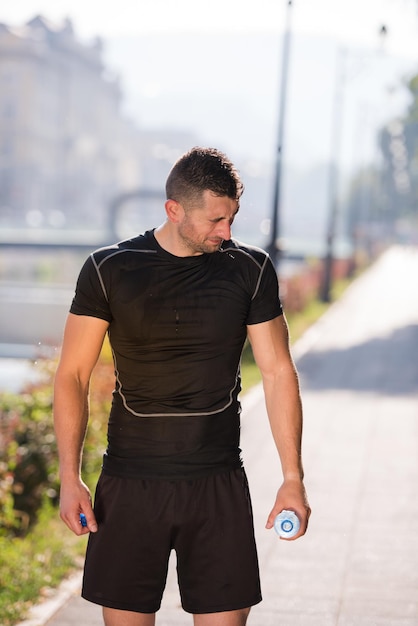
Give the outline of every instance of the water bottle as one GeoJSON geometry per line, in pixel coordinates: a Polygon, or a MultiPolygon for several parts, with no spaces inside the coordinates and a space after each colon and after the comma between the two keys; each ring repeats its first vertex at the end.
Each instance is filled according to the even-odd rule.
{"type": "Polygon", "coordinates": [[[286,539],[294,537],[298,532],[300,527],[300,523],[295,511],[284,510],[278,515],[277,515],[274,521],[274,528],[276,533],[281,537],[286,539]]]}
{"type": "Polygon", "coordinates": [[[83,528],[87,527],[87,521],[85,515],[82,513],[80,513],[80,523],[83,528]]]}

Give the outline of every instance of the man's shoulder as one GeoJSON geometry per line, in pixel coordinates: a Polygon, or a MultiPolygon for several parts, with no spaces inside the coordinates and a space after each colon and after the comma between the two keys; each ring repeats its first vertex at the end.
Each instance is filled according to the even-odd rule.
{"type": "Polygon", "coordinates": [[[231,239],[231,240],[223,242],[221,250],[223,252],[232,255],[237,252],[237,258],[247,259],[255,263],[261,267],[263,267],[269,257],[268,253],[266,251],[259,247],[245,243],[235,239],[231,239]]]}
{"type": "Polygon", "coordinates": [[[96,265],[100,265],[111,259],[121,258],[124,254],[131,253],[156,253],[156,249],[153,245],[152,231],[148,231],[143,234],[127,239],[118,242],[114,244],[97,249],[90,255],[96,265]]]}

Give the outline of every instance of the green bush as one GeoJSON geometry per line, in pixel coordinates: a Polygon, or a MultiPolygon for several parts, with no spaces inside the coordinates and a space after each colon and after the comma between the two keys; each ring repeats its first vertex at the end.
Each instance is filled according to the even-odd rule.
{"type": "MultiPolygon", "coordinates": [[[[41,384],[29,386],[22,394],[0,393],[0,536],[24,536],[37,519],[37,514],[45,502],[57,506],[59,499],[59,481],[57,448],[54,434],[52,413],[53,393],[53,374],[57,363],[49,363],[46,367],[46,378],[41,384]]],[[[90,397],[90,410],[91,416],[86,438],[83,460],[83,477],[89,485],[93,485],[99,473],[106,444],[106,426],[114,382],[113,367],[105,351],[93,374],[90,397]]]]}
{"type": "Polygon", "coordinates": [[[0,535],[15,534],[24,534],[36,519],[37,512],[45,498],[56,504],[58,498],[58,471],[56,447],[51,416],[52,412],[52,394],[50,385],[43,385],[39,388],[32,388],[20,395],[0,394],[0,535]]]}

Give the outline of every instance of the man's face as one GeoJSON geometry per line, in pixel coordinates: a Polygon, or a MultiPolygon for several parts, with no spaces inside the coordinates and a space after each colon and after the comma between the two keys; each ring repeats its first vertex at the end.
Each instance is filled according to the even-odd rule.
{"type": "Polygon", "coordinates": [[[185,250],[189,256],[216,252],[220,247],[223,241],[231,239],[231,227],[238,210],[238,202],[226,196],[216,196],[211,191],[207,190],[203,192],[201,201],[195,206],[188,207],[178,225],[178,235],[185,250]]]}

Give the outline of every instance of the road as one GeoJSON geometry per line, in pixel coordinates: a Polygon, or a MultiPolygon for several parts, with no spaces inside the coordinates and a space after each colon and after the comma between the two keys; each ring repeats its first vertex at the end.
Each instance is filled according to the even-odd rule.
{"type": "MultiPolygon", "coordinates": [[[[384,254],[374,266],[364,273],[293,348],[300,375],[305,415],[304,442],[304,461],[307,487],[313,512],[307,536],[295,542],[283,542],[263,527],[280,479],[279,463],[270,436],[260,387],[245,396],[242,426],[242,446],[253,497],[264,601],[252,609],[248,626],[418,626],[418,500],[417,496],[418,472],[418,250],[394,248],[384,254]]],[[[75,624],[101,625],[100,608],[81,600],[76,592],[67,594],[61,589],[61,598],[71,597],[50,619],[52,610],[35,613],[25,626],[69,626],[75,624]]],[[[174,573],[171,567],[163,606],[157,618],[157,626],[184,626],[192,624],[192,618],[180,609],[174,573]]]]}

